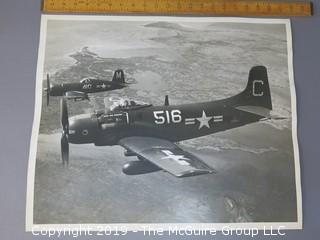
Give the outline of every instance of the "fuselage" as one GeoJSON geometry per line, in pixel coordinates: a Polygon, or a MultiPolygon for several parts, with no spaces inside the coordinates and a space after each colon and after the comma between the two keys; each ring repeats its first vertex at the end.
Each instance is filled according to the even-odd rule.
{"type": "Polygon", "coordinates": [[[120,139],[132,136],[142,136],[160,138],[175,142],[195,138],[238,127],[254,122],[259,121],[262,117],[258,115],[242,111],[235,108],[234,101],[229,99],[207,102],[191,104],[161,106],[147,106],[128,109],[118,109],[104,113],[99,113],[70,117],[70,126],[69,143],[93,143],[100,146],[111,145],[116,145],[120,139]]]}
{"type": "Polygon", "coordinates": [[[65,83],[61,84],[53,85],[50,88],[50,96],[62,96],[67,92],[74,91],[86,93],[93,93],[107,91],[118,89],[121,89],[125,87],[124,84],[118,83],[119,82],[101,80],[95,79],[94,81],[86,82],[65,83]]]}

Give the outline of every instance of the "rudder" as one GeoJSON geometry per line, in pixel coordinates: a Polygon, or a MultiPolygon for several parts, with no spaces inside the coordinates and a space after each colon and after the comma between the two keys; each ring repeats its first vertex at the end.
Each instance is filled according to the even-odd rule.
{"type": "Polygon", "coordinates": [[[248,82],[246,87],[245,90],[236,96],[237,102],[238,104],[242,105],[246,105],[264,107],[268,109],[272,110],[272,104],[269,84],[268,79],[267,70],[265,66],[256,66],[251,68],[249,75],[248,82]]]}
{"type": "Polygon", "coordinates": [[[125,82],[124,71],[121,69],[119,69],[115,71],[113,76],[112,81],[115,82],[123,83],[125,82]]]}

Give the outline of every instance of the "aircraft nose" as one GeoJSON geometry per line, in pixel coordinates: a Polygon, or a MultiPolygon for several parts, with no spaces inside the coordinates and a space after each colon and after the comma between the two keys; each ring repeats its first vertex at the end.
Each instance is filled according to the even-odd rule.
{"type": "Polygon", "coordinates": [[[92,118],[90,115],[86,116],[81,115],[79,116],[70,117],[69,120],[69,132],[68,139],[70,143],[74,143],[78,144],[85,143],[91,143],[95,142],[97,135],[98,128],[96,119],[92,118]]]}
{"type": "Polygon", "coordinates": [[[63,94],[63,88],[59,85],[54,85],[50,84],[50,95],[53,96],[62,96],[63,94]]]}

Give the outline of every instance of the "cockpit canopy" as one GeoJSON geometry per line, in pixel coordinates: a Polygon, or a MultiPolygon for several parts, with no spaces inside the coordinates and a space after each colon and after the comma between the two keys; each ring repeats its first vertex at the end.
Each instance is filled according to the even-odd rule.
{"type": "Polygon", "coordinates": [[[141,101],[134,100],[126,98],[121,98],[116,100],[112,99],[109,99],[110,103],[111,101],[112,103],[109,108],[110,111],[121,110],[127,110],[141,108],[149,106],[151,106],[152,105],[141,101]]]}
{"type": "Polygon", "coordinates": [[[92,83],[96,81],[97,81],[97,79],[92,77],[86,77],[88,78],[83,78],[80,82],[80,83],[87,84],[92,83]]]}

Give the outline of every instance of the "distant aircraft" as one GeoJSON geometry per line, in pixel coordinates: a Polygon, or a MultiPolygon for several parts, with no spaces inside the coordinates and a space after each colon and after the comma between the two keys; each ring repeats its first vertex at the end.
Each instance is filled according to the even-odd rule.
{"type": "Polygon", "coordinates": [[[69,158],[69,143],[78,144],[85,144],[92,143],[98,146],[108,146],[119,145],[126,149],[125,156],[137,156],[138,160],[129,162],[123,166],[123,173],[130,175],[134,175],[148,173],[163,170],[177,177],[185,177],[216,172],[213,168],[205,163],[198,157],[180,148],[176,143],[180,141],[195,138],[238,127],[271,118],[272,103],[266,68],[262,66],[255,66],[250,70],[248,82],[246,88],[237,95],[221,100],[171,106],[167,95],[163,106],[154,106],[141,102],[126,100],[119,101],[107,111],[98,112],[91,114],[76,115],[69,118],[66,100],[61,99],[61,121],[63,129],[61,141],[61,151],[63,164],[68,164],[69,158]]]}
{"type": "Polygon", "coordinates": [[[78,100],[82,100],[89,99],[87,93],[94,93],[99,92],[125,88],[127,84],[125,82],[124,74],[123,70],[119,69],[114,72],[113,76],[112,81],[102,80],[90,77],[82,79],[80,82],[66,83],[54,85],[50,84],[49,74],[47,74],[47,87],[45,90],[47,93],[47,105],[49,105],[49,100],[50,96],[64,96],[68,99],[78,100]]]}

